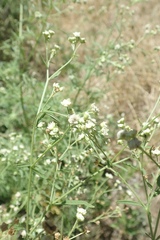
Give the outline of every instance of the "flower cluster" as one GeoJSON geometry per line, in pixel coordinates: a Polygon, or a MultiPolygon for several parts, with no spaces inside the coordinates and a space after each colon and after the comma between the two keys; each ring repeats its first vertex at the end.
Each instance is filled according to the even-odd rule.
{"type": "Polygon", "coordinates": [[[68,99],[64,99],[61,103],[63,106],[68,107],[71,105],[71,101],[69,97],[68,99]]]}
{"type": "Polygon", "coordinates": [[[49,123],[46,129],[46,132],[51,136],[53,136],[58,137],[59,129],[56,123],[52,121],[52,122],[49,123]]]}
{"type": "Polygon", "coordinates": [[[132,130],[131,129],[128,125],[126,125],[124,117],[123,117],[117,121],[117,126],[122,129],[128,130],[132,130]]]}
{"type": "Polygon", "coordinates": [[[101,130],[100,131],[103,136],[108,136],[109,129],[108,126],[107,122],[103,122],[99,125],[101,126],[101,130]]]}
{"type": "Polygon", "coordinates": [[[142,125],[142,130],[140,132],[140,136],[144,137],[148,137],[151,136],[152,133],[156,126],[157,129],[160,125],[160,122],[158,118],[154,117],[153,117],[150,122],[144,122],[142,125]]]}
{"type": "MultiPolygon", "coordinates": [[[[42,121],[43,122],[39,122],[37,126],[38,128],[46,132],[49,136],[57,138],[58,137],[62,134],[64,133],[62,132],[61,132],[57,124],[57,122],[51,121],[53,122],[49,122],[47,125],[47,123],[42,121]]],[[[46,145],[48,144],[48,142],[46,138],[42,143],[46,145]]]]}
{"type": "Polygon", "coordinates": [[[47,40],[51,39],[51,37],[56,33],[52,30],[46,30],[42,33],[44,36],[46,41],[49,41],[47,40]]]}
{"type": "Polygon", "coordinates": [[[80,32],[74,32],[73,35],[73,37],[69,37],[68,39],[69,41],[72,45],[73,50],[75,50],[75,48],[78,43],[83,43],[81,44],[85,43],[85,38],[83,38],[80,36],[80,32]]]}
{"type": "Polygon", "coordinates": [[[156,148],[151,151],[153,155],[155,155],[159,156],[160,155],[160,151],[159,148],[156,148]]]}
{"type": "Polygon", "coordinates": [[[55,93],[63,91],[63,87],[60,87],[59,83],[53,83],[53,92],[55,93]]]}
{"type": "Polygon", "coordinates": [[[55,44],[54,46],[55,47],[51,49],[50,59],[48,60],[51,60],[55,55],[56,57],[57,52],[61,49],[59,45],[55,44]]]}
{"type": "Polygon", "coordinates": [[[96,119],[92,118],[90,114],[88,113],[90,112],[85,112],[81,118],[80,115],[73,113],[75,114],[70,115],[68,121],[73,128],[78,129],[83,131],[88,130],[94,130],[95,128],[96,123],[96,119]]]}
{"type": "Polygon", "coordinates": [[[94,104],[96,103],[92,103],[91,106],[91,111],[94,113],[98,114],[99,112],[99,108],[94,104]]]}
{"type": "Polygon", "coordinates": [[[82,208],[78,207],[77,210],[76,216],[77,220],[82,221],[84,221],[84,217],[86,214],[86,210],[82,208]]]}

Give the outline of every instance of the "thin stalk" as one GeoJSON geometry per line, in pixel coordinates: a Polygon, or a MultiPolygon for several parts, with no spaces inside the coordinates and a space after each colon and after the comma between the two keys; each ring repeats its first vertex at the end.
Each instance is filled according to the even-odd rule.
{"type": "Polygon", "coordinates": [[[34,170],[35,165],[39,162],[37,161],[40,161],[40,159],[42,159],[49,150],[50,150],[60,142],[64,137],[67,132],[68,132],[69,128],[67,128],[67,129],[64,133],[62,137],[60,138],[45,150],[41,155],[31,166],[34,170]]]}
{"type": "Polygon", "coordinates": [[[21,41],[23,33],[23,0],[20,1],[20,6],[19,13],[20,11],[19,20],[19,35],[20,41],[21,41]]]}
{"type": "Polygon", "coordinates": [[[152,220],[150,211],[147,209],[147,215],[150,232],[151,238],[153,240],[155,240],[155,239],[152,227],[152,220]]]}
{"type": "Polygon", "coordinates": [[[145,204],[141,201],[141,200],[137,194],[132,188],[125,180],[119,173],[118,175],[120,178],[125,184],[128,188],[129,190],[130,188],[130,190],[134,195],[137,199],[138,201],[141,205],[141,207],[142,205],[145,210],[146,208],[145,204]]]}
{"type": "Polygon", "coordinates": [[[27,205],[26,214],[27,212],[26,216],[27,214],[26,219],[26,225],[27,233],[29,233],[29,224],[30,208],[31,192],[32,178],[33,172],[33,168],[31,167],[33,163],[33,159],[34,145],[35,134],[36,128],[36,120],[35,120],[33,128],[31,143],[31,149],[30,164],[29,175],[28,179],[27,194],[27,205]]]}
{"type": "MultiPolygon", "coordinates": [[[[111,164],[115,161],[118,156],[123,152],[126,147],[126,144],[113,158],[111,161],[111,164]]],[[[119,163],[117,162],[113,164],[115,164],[115,165],[119,163]]],[[[120,161],[119,160],[119,162],[120,162],[120,161]]]]}
{"type": "Polygon", "coordinates": [[[47,89],[49,81],[49,67],[48,52],[48,47],[46,44],[46,63],[47,67],[46,72],[46,80],[45,84],[41,98],[37,113],[37,115],[40,113],[44,99],[47,89]]]}
{"type": "Polygon", "coordinates": [[[69,239],[71,235],[76,228],[76,227],[78,223],[78,219],[77,218],[71,230],[68,235],[68,237],[69,239]]]}
{"type": "Polygon", "coordinates": [[[159,208],[159,212],[158,212],[156,224],[154,232],[154,236],[156,239],[156,234],[157,232],[160,219],[160,210],[159,208]]]}
{"type": "Polygon", "coordinates": [[[158,167],[159,169],[160,167],[160,165],[153,159],[151,155],[144,150],[141,146],[137,147],[150,158],[158,167]]]}
{"type": "Polygon", "coordinates": [[[159,96],[155,104],[155,105],[152,110],[146,122],[150,122],[149,121],[152,116],[160,101],[160,94],[159,96]]]}
{"type": "Polygon", "coordinates": [[[70,240],[72,240],[84,234],[85,234],[85,232],[81,232],[83,233],[80,233],[76,235],[75,236],[70,238],[70,240]]]}
{"type": "Polygon", "coordinates": [[[52,187],[50,197],[50,202],[53,202],[54,197],[55,193],[55,183],[57,175],[58,169],[58,161],[57,150],[56,152],[56,168],[54,174],[54,178],[52,183],[52,187]]]}

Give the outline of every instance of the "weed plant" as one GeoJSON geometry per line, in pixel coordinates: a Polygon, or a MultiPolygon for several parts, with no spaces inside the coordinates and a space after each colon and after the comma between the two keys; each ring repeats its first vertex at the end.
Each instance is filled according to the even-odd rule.
{"type": "MultiPolygon", "coordinates": [[[[160,150],[158,141],[160,124],[159,102],[160,98],[158,89],[159,85],[158,81],[149,84],[149,80],[139,82],[137,67],[139,63],[138,57],[143,53],[144,57],[143,61],[154,58],[147,68],[153,71],[158,80],[158,72],[159,60],[157,55],[160,48],[156,45],[152,51],[141,47],[145,41],[155,41],[160,32],[160,25],[152,27],[146,24],[142,34],[137,36],[135,31],[137,12],[153,3],[145,1],[122,1],[122,4],[116,1],[101,1],[97,3],[86,1],[15,1],[15,5],[9,0],[0,2],[2,18],[0,25],[2,35],[0,73],[0,107],[1,111],[0,134],[1,147],[0,152],[0,231],[0,239],[70,240],[75,239],[106,239],[110,240],[121,239],[135,240],[148,239],[156,240],[160,239],[160,207],[155,202],[159,200],[160,188],[160,164],[159,160],[160,150]],[[146,98],[142,94],[146,88],[152,95],[152,107],[145,106],[146,98]],[[107,25],[106,31],[98,25],[99,19],[105,21],[107,25]],[[125,35],[132,22],[133,36],[125,35]],[[70,29],[78,28],[73,31],[69,30],[76,18],[77,13],[77,25],[70,29]],[[109,21],[105,20],[105,14],[113,18],[109,21]],[[60,28],[62,19],[66,29],[60,28]],[[92,20],[97,20],[97,24],[90,22],[90,15],[92,20]],[[126,75],[133,79],[130,83],[126,75]]],[[[146,66],[142,64],[144,73],[146,73],[146,66]]]]}

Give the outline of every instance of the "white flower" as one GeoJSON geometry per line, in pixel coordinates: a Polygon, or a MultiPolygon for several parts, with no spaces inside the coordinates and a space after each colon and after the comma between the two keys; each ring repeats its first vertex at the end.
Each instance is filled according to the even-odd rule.
{"type": "Polygon", "coordinates": [[[149,128],[147,128],[141,132],[141,136],[148,135],[150,135],[152,130],[149,128]]]}
{"type": "Polygon", "coordinates": [[[121,48],[120,44],[116,44],[114,48],[116,49],[114,50],[119,50],[121,48]]]}
{"type": "Polygon", "coordinates": [[[128,189],[127,188],[126,192],[128,195],[128,196],[132,197],[133,196],[132,192],[128,189]]]}
{"type": "Polygon", "coordinates": [[[47,127],[48,132],[49,131],[53,130],[56,124],[54,122],[50,122],[47,127]]]}
{"type": "Polygon", "coordinates": [[[80,37],[80,32],[75,32],[72,34],[76,37],[80,37]]]}
{"type": "Polygon", "coordinates": [[[109,132],[108,126],[106,122],[103,122],[100,124],[101,128],[101,134],[104,136],[108,136],[108,132],[109,132]]]}
{"type": "Polygon", "coordinates": [[[59,83],[53,83],[53,88],[54,92],[59,92],[63,91],[63,87],[60,87],[59,83]]]}
{"type": "Polygon", "coordinates": [[[80,213],[77,212],[76,217],[79,221],[84,221],[84,216],[80,213]]]}
{"type": "Polygon", "coordinates": [[[84,215],[86,214],[86,210],[80,207],[78,207],[77,210],[76,218],[80,221],[84,221],[84,215]]]}
{"type": "Polygon", "coordinates": [[[22,238],[25,238],[27,234],[26,231],[27,230],[22,230],[21,234],[22,238]]]}
{"type": "Polygon", "coordinates": [[[38,11],[36,11],[35,14],[35,18],[41,18],[42,16],[42,14],[38,11]]]}
{"type": "Polygon", "coordinates": [[[24,149],[24,145],[22,144],[20,144],[19,147],[20,149],[24,149]]]}
{"type": "Polygon", "coordinates": [[[78,140],[80,141],[85,138],[85,135],[83,133],[78,136],[78,140]]]}
{"type": "Polygon", "coordinates": [[[87,120],[85,124],[85,128],[88,129],[94,128],[95,126],[96,120],[94,119],[90,119],[92,120],[87,120]]]}
{"type": "Polygon", "coordinates": [[[13,150],[17,151],[18,150],[18,146],[13,146],[13,150]]]}
{"type": "Polygon", "coordinates": [[[42,33],[46,39],[47,40],[48,40],[56,33],[52,30],[46,30],[43,32],[42,33]]]}
{"type": "Polygon", "coordinates": [[[82,213],[80,214],[85,215],[86,213],[86,209],[84,209],[80,207],[77,208],[77,213],[82,213]]]}
{"type": "Polygon", "coordinates": [[[42,128],[43,127],[45,123],[43,122],[39,122],[37,126],[38,128],[42,128]]]}
{"type": "Polygon", "coordinates": [[[15,195],[16,199],[17,198],[21,197],[21,193],[19,192],[18,191],[15,195]]]}
{"type": "Polygon", "coordinates": [[[49,132],[49,135],[53,136],[57,134],[59,131],[58,127],[55,127],[54,129],[49,132]]]}
{"type": "Polygon", "coordinates": [[[160,155],[160,151],[157,147],[157,149],[151,151],[152,153],[152,154],[156,155],[160,155]]]}
{"type": "Polygon", "coordinates": [[[52,162],[51,161],[50,159],[46,159],[46,162],[45,160],[44,165],[48,165],[52,162]]]}
{"type": "Polygon", "coordinates": [[[91,110],[96,113],[100,112],[99,111],[98,107],[94,104],[96,103],[92,103],[91,106],[91,110]]]}
{"type": "Polygon", "coordinates": [[[80,120],[80,116],[76,114],[73,114],[69,116],[68,122],[71,124],[76,124],[74,125],[78,124],[79,120],[80,120]]]}
{"type": "Polygon", "coordinates": [[[68,97],[68,99],[64,99],[61,103],[63,106],[67,107],[71,105],[71,101],[68,97]]]}
{"type": "Polygon", "coordinates": [[[110,179],[113,179],[113,175],[109,173],[106,173],[105,176],[110,179]]]}

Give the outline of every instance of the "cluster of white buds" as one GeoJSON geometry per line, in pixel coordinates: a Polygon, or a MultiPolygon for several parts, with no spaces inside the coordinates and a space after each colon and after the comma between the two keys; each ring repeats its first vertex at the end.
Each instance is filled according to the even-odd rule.
{"type": "Polygon", "coordinates": [[[73,50],[75,50],[75,48],[78,42],[79,43],[83,43],[81,44],[85,43],[85,38],[80,37],[80,32],[74,32],[73,34],[74,36],[73,37],[69,37],[68,39],[69,41],[72,45],[73,50]]]}
{"type": "Polygon", "coordinates": [[[76,216],[77,220],[82,221],[84,221],[84,217],[86,214],[86,210],[80,207],[78,207],[77,210],[76,216]]]}
{"type": "Polygon", "coordinates": [[[130,130],[130,127],[127,125],[126,125],[124,117],[123,117],[117,121],[117,124],[119,128],[127,130],[130,130]]]}
{"type": "Polygon", "coordinates": [[[103,122],[99,125],[101,126],[101,130],[100,131],[103,136],[108,136],[109,129],[107,123],[108,122],[103,122]]]}
{"type": "Polygon", "coordinates": [[[52,48],[50,56],[50,61],[55,55],[56,57],[57,52],[61,49],[59,45],[55,44],[54,47],[55,48],[52,48]]]}
{"type": "Polygon", "coordinates": [[[57,137],[59,132],[59,129],[56,123],[52,121],[52,122],[49,123],[46,129],[46,131],[49,135],[57,137]]]}
{"type": "Polygon", "coordinates": [[[92,103],[91,106],[91,111],[97,114],[99,113],[99,108],[94,104],[96,103],[92,103]]]}
{"type": "Polygon", "coordinates": [[[51,39],[51,37],[56,33],[52,30],[46,30],[42,33],[44,36],[46,41],[49,41],[47,40],[51,39]]]}
{"type": "Polygon", "coordinates": [[[95,128],[96,123],[96,119],[92,118],[89,113],[90,112],[85,112],[81,118],[79,115],[75,114],[70,115],[68,121],[74,128],[75,126],[77,130],[78,129],[82,131],[85,130],[94,130],[95,128]]]}

